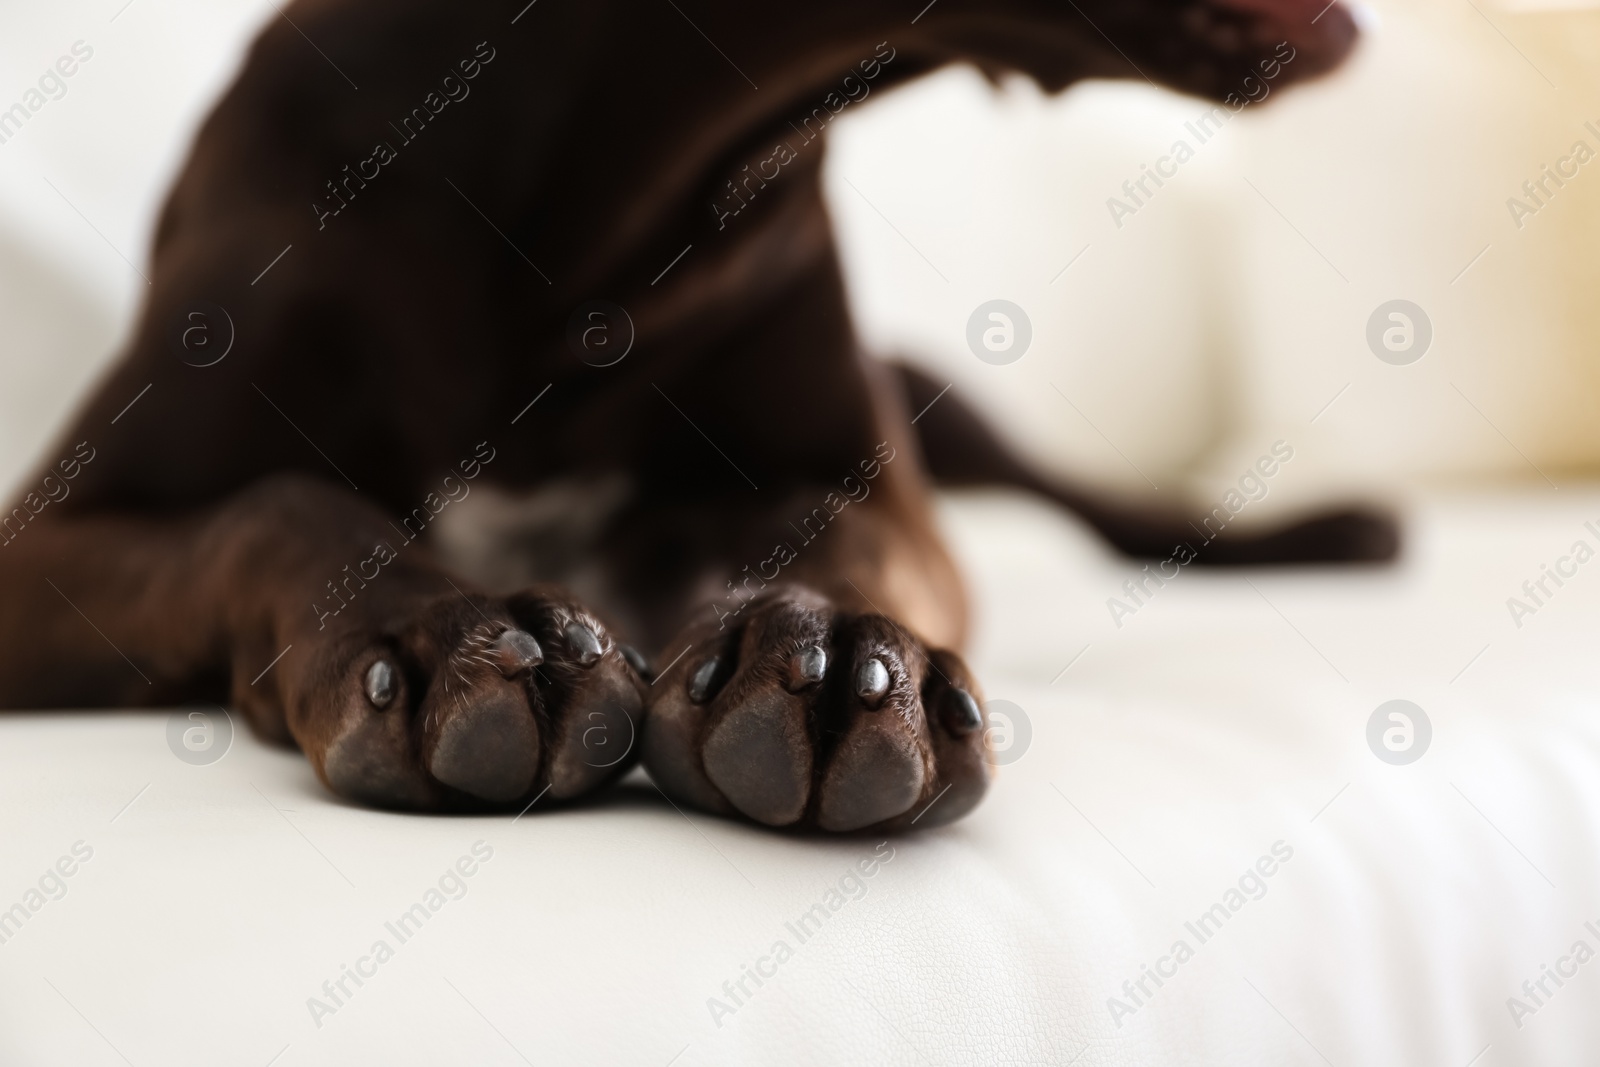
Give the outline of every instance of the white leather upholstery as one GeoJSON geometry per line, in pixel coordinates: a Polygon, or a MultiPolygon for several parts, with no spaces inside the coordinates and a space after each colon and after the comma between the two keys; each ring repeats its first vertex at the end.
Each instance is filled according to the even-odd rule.
{"type": "Polygon", "coordinates": [[[1467,1065],[1545,1064],[1579,1062],[1600,1040],[1589,964],[1516,1029],[1505,1001],[1600,923],[1593,646],[1600,574],[1583,572],[1517,631],[1503,601],[1600,511],[1600,493],[1548,492],[1434,498],[1416,507],[1407,562],[1384,573],[1186,572],[1117,630],[1103,604],[1130,572],[1054,513],[1010,497],[969,498],[944,508],[981,604],[975,660],[990,696],[1024,708],[1033,739],[974,816],[950,828],[897,839],[797,840],[671,807],[640,782],[595,805],[510,818],[418,818],[355,810],[328,797],[300,758],[240,736],[218,764],[190,767],[168,750],[165,713],[24,715],[0,717],[0,907],[10,907],[80,840],[94,853],[0,950],[0,1063],[268,1064],[386,1063],[915,1063],[1467,1065]],[[1379,762],[1363,737],[1372,709],[1398,696],[1423,706],[1435,730],[1427,755],[1408,767],[1379,762]],[[1204,945],[1186,929],[1281,840],[1292,854],[1204,945]],[[1118,1028],[1106,1003],[1182,938],[1195,954],[1118,1028]],[[389,928],[481,840],[492,851],[404,944],[389,928]],[[344,999],[340,1007],[321,990],[384,940],[395,952],[344,999]],[[735,1000],[726,989],[757,965],[772,975],[735,1000]],[[338,1010],[314,1018],[311,996],[338,1010]]]}

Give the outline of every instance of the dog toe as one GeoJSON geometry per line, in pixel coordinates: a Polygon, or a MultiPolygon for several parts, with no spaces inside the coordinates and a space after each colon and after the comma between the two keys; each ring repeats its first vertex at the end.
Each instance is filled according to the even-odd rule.
{"type": "Polygon", "coordinates": [[[702,752],[707,776],[738,810],[759,822],[773,826],[785,826],[797,822],[804,813],[809,796],[812,767],[812,744],[806,727],[806,702],[784,691],[765,690],[751,695],[724,715],[708,735],[702,752]]]}
{"type": "Polygon", "coordinates": [[[573,602],[551,593],[514,596],[508,605],[514,616],[536,636],[549,657],[532,675],[533,696],[542,719],[550,724],[551,751],[546,776],[552,798],[565,799],[585,793],[626,770],[637,759],[645,690],[642,657],[614,639],[604,625],[573,602]]]}
{"type": "Polygon", "coordinates": [[[980,804],[994,776],[994,767],[987,744],[986,722],[977,688],[962,660],[952,653],[936,650],[928,653],[930,672],[924,682],[921,699],[927,710],[928,738],[938,772],[937,788],[929,790],[926,805],[893,821],[892,826],[915,824],[919,828],[930,828],[956,821],[980,804]]]}
{"type": "Polygon", "coordinates": [[[425,749],[427,770],[439,781],[489,803],[505,803],[525,795],[532,787],[539,768],[539,740],[537,726],[522,693],[500,682],[495,687],[483,686],[461,695],[458,703],[429,717],[436,723],[425,749]]]}
{"type": "Polygon", "coordinates": [[[821,786],[816,825],[836,833],[860,829],[903,815],[922,798],[933,775],[925,717],[915,680],[926,670],[926,657],[904,631],[882,616],[862,616],[841,630],[840,642],[852,650],[855,664],[850,693],[841,693],[824,720],[831,723],[836,740],[821,786]]]}
{"type": "Polygon", "coordinates": [[[857,830],[904,814],[922,797],[927,777],[924,756],[914,737],[881,721],[867,721],[847,735],[835,751],[821,788],[817,822],[822,829],[838,832],[857,830]]]}
{"type": "Polygon", "coordinates": [[[426,809],[437,805],[439,790],[412,756],[408,715],[402,710],[406,704],[403,678],[388,657],[380,656],[357,675],[361,678],[361,693],[338,692],[337,707],[328,727],[329,739],[321,746],[306,746],[326,783],[336,794],[359,803],[391,809],[426,809]]]}
{"type": "Polygon", "coordinates": [[[616,768],[636,752],[643,701],[629,664],[620,654],[597,661],[591,672],[565,694],[564,710],[549,774],[550,794],[558,800],[584,794],[612,775],[616,768]]]}
{"type": "Polygon", "coordinates": [[[704,700],[694,700],[691,695],[694,673],[685,681],[681,672],[669,672],[673,685],[664,676],[652,688],[652,699],[643,729],[643,758],[652,779],[664,794],[699,809],[726,814],[735,811],[707,776],[700,754],[700,746],[709,712],[704,700]]]}

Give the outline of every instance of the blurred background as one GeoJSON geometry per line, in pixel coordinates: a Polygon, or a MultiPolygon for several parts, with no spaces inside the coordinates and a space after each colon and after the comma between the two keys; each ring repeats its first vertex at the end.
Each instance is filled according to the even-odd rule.
{"type": "MultiPolygon", "coordinates": [[[[1206,106],[1140,82],[1086,83],[1052,99],[1020,80],[997,91],[969,69],[955,69],[848,110],[834,128],[829,186],[863,333],[877,350],[913,355],[989,411],[1018,446],[1051,470],[1126,489],[1212,495],[1280,437],[1296,447],[1296,462],[1256,518],[1305,499],[1465,480],[1556,482],[1600,465],[1594,346],[1600,261],[1589,249],[1600,228],[1600,163],[1583,166],[1536,214],[1515,219],[1506,202],[1582,140],[1600,152],[1600,92],[1600,14],[1564,0],[1384,0],[1361,11],[1367,39],[1337,76],[1273,94],[1226,124],[1137,214],[1114,221],[1106,201],[1167,151],[1206,106]],[[966,346],[966,320],[978,305],[998,297],[1024,308],[1035,334],[1024,358],[1003,367],[977,361],[966,346]],[[1415,302],[1431,320],[1434,340],[1423,359],[1403,367],[1376,360],[1364,337],[1373,310],[1395,298],[1415,302]]],[[[270,0],[10,2],[0,37],[0,96],[8,105],[77,40],[94,49],[67,87],[0,148],[0,483],[13,487],[125,333],[138,305],[154,214],[197,126],[263,20],[277,17],[270,0]]]]}

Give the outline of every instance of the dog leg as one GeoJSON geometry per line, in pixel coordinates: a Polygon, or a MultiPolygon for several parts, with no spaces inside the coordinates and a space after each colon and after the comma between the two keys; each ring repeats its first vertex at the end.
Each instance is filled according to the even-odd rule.
{"type": "MultiPolygon", "coordinates": [[[[654,780],[673,799],[713,811],[743,815],[769,826],[839,832],[930,827],[956,820],[978,804],[991,778],[981,691],[960,656],[939,646],[961,641],[965,605],[953,565],[931,530],[912,455],[904,455],[900,472],[886,470],[868,499],[844,507],[812,541],[802,543],[777,577],[745,600],[719,601],[663,648],[664,672],[652,685],[645,735],[645,763],[654,780]]],[[[786,524],[769,514],[749,517],[750,529],[766,531],[786,524]]],[[[796,491],[793,500],[824,499],[829,487],[796,491]]],[[[738,575],[740,562],[725,568],[738,575]]]]}
{"type": "Polygon", "coordinates": [[[150,704],[230,697],[260,735],[299,744],[323,781],[339,795],[376,806],[425,810],[519,804],[548,790],[553,799],[577,797],[631,766],[645,687],[626,651],[600,620],[558,589],[538,588],[503,597],[487,596],[441,569],[421,544],[408,544],[383,513],[341,489],[302,476],[282,476],[259,483],[209,511],[181,519],[74,517],[30,527],[0,553],[0,638],[9,650],[0,660],[0,707],[150,704]]]}
{"type": "Polygon", "coordinates": [[[1194,551],[1193,562],[1204,566],[1390,562],[1400,554],[1401,532],[1395,517],[1373,507],[1350,507],[1324,511],[1272,529],[1243,533],[1229,529],[1215,536],[1203,530],[1204,512],[1196,520],[1179,509],[1146,504],[1041,475],[1016,456],[982,418],[944,385],[909,364],[894,367],[911,409],[926,413],[917,426],[919,444],[934,482],[946,487],[1005,485],[1035,493],[1078,514],[1117,550],[1132,557],[1168,560],[1181,545],[1194,551]]]}

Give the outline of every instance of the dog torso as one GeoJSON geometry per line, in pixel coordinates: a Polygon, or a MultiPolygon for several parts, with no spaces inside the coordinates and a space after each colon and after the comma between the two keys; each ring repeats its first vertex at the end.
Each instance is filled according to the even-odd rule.
{"type": "MultiPolygon", "coordinates": [[[[1285,37],[1303,51],[1294,76],[1325,70],[1349,46],[1349,17],[1306,0],[1062,4],[1049,0],[946,0],[919,13],[881,0],[751,9],[728,0],[450,5],[431,0],[300,0],[269,25],[203,130],[157,226],[150,296],[130,345],[67,436],[100,443],[69,499],[0,555],[0,576],[21,592],[0,606],[0,705],[136,703],[230,698],[262,734],[299,744],[333,790],[374,804],[431,809],[580,796],[622,773],[629,759],[595,759],[593,736],[624,737],[669,796],[778,827],[885,828],[950,821],[976,805],[988,783],[980,692],[958,654],[967,619],[960,581],[931,521],[925,471],[905,396],[888,370],[864,359],[852,330],[821,188],[825,130],[844,108],[949,61],[1027,73],[1052,90],[1086,76],[1155,73],[1177,87],[1220,95],[1285,37]],[[513,562],[470,579],[449,563],[499,547],[513,562]],[[220,360],[190,344],[226,323],[230,345],[220,360]],[[543,535],[512,520],[530,507],[542,519],[543,535]],[[616,636],[625,630],[655,655],[653,665],[616,636]],[[82,639],[88,619],[106,647],[82,639]]],[[[917,429],[947,431],[957,457],[988,447],[953,399],[917,429]]],[[[1130,543],[1165,539],[1170,524],[1131,524],[1130,543]]]]}

